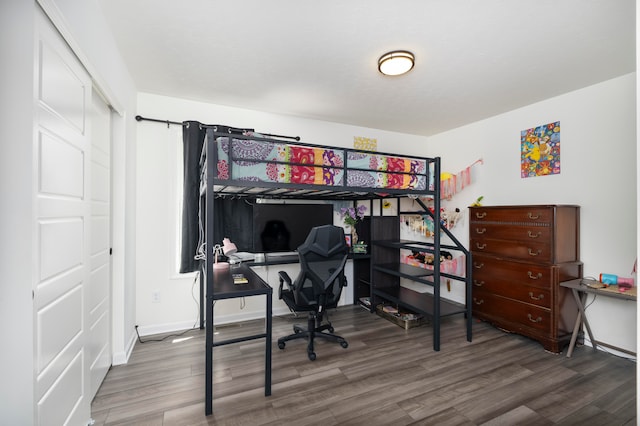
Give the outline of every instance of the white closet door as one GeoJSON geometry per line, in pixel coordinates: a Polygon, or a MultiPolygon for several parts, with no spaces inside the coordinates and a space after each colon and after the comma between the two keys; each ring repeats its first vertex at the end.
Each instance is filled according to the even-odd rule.
{"type": "Polygon", "coordinates": [[[92,83],[87,73],[45,16],[39,12],[36,52],[37,72],[36,84],[34,150],[35,240],[32,245],[36,249],[33,274],[35,341],[34,367],[36,374],[35,392],[37,425],[84,425],[90,418],[90,404],[88,379],[89,363],[86,345],[88,324],[87,295],[91,272],[91,171],[90,114],[92,83]]]}
{"type": "Polygon", "coordinates": [[[111,240],[110,211],[110,170],[111,166],[110,155],[111,131],[110,109],[94,90],[92,98],[91,133],[91,227],[90,265],[91,274],[87,292],[87,306],[89,317],[88,323],[87,350],[90,371],[88,399],[92,400],[112,363],[112,353],[110,341],[111,331],[110,299],[111,289],[111,258],[110,254],[111,240]]]}

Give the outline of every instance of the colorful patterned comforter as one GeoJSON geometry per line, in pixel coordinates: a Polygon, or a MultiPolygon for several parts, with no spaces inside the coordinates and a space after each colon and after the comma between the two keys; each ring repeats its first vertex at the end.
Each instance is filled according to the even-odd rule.
{"type": "Polygon", "coordinates": [[[409,189],[422,190],[426,188],[427,161],[422,160],[375,154],[338,148],[324,148],[298,145],[279,142],[261,141],[223,137],[217,139],[217,178],[221,180],[229,179],[250,182],[288,183],[333,186],[347,186],[352,188],[409,189]]]}

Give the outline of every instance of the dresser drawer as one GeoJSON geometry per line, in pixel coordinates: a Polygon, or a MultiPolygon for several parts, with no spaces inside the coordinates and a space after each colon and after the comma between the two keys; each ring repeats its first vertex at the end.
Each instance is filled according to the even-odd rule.
{"type": "Polygon", "coordinates": [[[503,321],[510,324],[510,327],[502,326],[511,329],[515,328],[520,332],[528,328],[543,331],[548,331],[552,328],[551,311],[534,305],[505,298],[482,290],[474,291],[472,298],[472,310],[480,317],[499,324],[503,321]]]}
{"type": "Polygon", "coordinates": [[[551,244],[552,238],[552,232],[551,227],[547,225],[537,226],[516,226],[500,224],[472,223],[470,226],[470,237],[478,241],[481,241],[486,238],[510,240],[525,242],[534,241],[540,243],[551,244]]]}
{"type": "Polygon", "coordinates": [[[472,237],[470,241],[470,250],[475,253],[486,253],[498,256],[524,260],[532,262],[549,263],[552,261],[553,257],[552,247],[546,242],[528,241],[524,242],[483,238],[479,239],[472,237]]]}
{"type": "Polygon", "coordinates": [[[488,293],[496,294],[506,298],[532,304],[547,309],[551,308],[552,295],[549,289],[525,285],[515,282],[509,283],[498,281],[483,281],[474,279],[472,291],[475,296],[477,292],[481,294],[488,293]]]}
{"type": "Polygon", "coordinates": [[[554,270],[553,266],[549,266],[513,261],[509,259],[500,258],[479,254],[474,252],[472,262],[472,279],[474,283],[481,284],[485,282],[491,282],[501,284],[519,283],[525,285],[540,287],[544,289],[550,289],[554,280],[554,270]]]}
{"type": "Polygon", "coordinates": [[[554,208],[549,206],[524,206],[510,207],[477,207],[471,208],[470,223],[483,222],[502,222],[513,225],[522,225],[534,223],[543,223],[545,224],[552,223],[554,215],[554,208]]]}
{"type": "Polygon", "coordinates": [[[492,281],[507,282],[505,283],[516,282],[527,285],[548,289],[557,289],[559,282],[566,281],[573,279],[582,277],[582,262],[570,262],[552,265],[545,265],[499,257],[473,252],[472,257],[471,272],[473,280],[480,282],[484,281],[488,282],[492,281]]]}

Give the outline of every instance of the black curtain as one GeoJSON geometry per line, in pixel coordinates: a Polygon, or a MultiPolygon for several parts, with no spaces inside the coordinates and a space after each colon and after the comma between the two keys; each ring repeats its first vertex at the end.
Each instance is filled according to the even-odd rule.
{"type": "Polygon", "coordinates": [[[226,237],[230,239],[237,247],[239,251],[244,251],[253,252],[253,207],[246,198],[215,198],[214,231],[217,239],[216,243],[221,243],[222,239],[226,237]]]}
{"type": "Polygon", "coordinates": [[[198,247],[199,231],[199,219],[198,214],[200,205],[199,198],[199,184],[200,180],[199,167],[199,161],[206,133],[206,129],[202,127],[200,122],[194,121],[187,121],[183,123],[183,197],[181,254],[180,273],[186,273],[198,270],[198,261],[194,258],[198,247]]]}
{"type": "MultiPolygon", "coordinates": [[[[195,121],[184,121],[183,126],[183,196],[181,252],[180,273],[187,273],[199,270],[199,261],[195,259],[198,248],[201,227],[203,233],[206,220],[203,204],[200,218],[199,213],[201,206],[199,189],[200,179],[200,170],[199,163],[206,134],[206,127],[195,121]],[[203,220],[201,225],[198,220],[203,220]]],[[[253,212],[252,207],[246,199],[238,198],[215,198],[214,231],[217,241],[214,243],[221,243],[224,237],[230,238],[236,245],[240,251],[253,251],[253,212]]],[[[215,126],[218,131],[230,133],[246,131],[253,131],[253,129],[233,129],[227,126],[215,126]]]]}

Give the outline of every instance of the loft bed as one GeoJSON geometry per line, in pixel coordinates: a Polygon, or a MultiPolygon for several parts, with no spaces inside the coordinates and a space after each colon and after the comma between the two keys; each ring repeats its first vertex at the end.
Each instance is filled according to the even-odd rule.
{"type": "MultiPolygon", "coordinates": [[[[219,131],[213,126],[207,129],[200,162],[200,189],[201,205],[204,209],[204,246],[206,250],[203,268],[206,292],[206,334],[213,339],[213,317],[212,308],[214,283],[212,247],[221,241],[223,236],[214,234],[215,199],[221,197],[239,197],[277,199],[304,199],[342,201],[380,200],[380,207],[385,199],[413,198],[423,209],[417,213],[430,216],[434,224],[441,224],[440,209],[440,158],[430,158],[374,152],[356,149],[317,145],[264,136],[256,133],[234,134],[219,131]],[[425,198],[433,200],[433,209],[429,208],[422,202],[425,198]]],[[[418,278],[406,270],[414,267],[402,265],[395,271],[386,271],[399,279],[404,277],[433,287],[433,295],[416,304],[410,300],[416,296],[404,297],[410,290],[378,295],[405,307],[415,307],[431,317],[434,334],[434,350],[439,350],[440,332],[440,317],[460,313],[466,316],[467,340],[471,341],[471,311],[470,254],[447,229],[441,226],[441,230],[453,241],[453,245],[445,245],[441,247],[462,251],[466,255],[467,277],[461,277],[440,271],[441,234],[434,232],[433,243],[399,241],[399,234],[392,237],[398,241],[380,241],[380,247],[426,251],[433,254],[434,262],[428,277],[422,268],[418,278]],[[464,280],[466,303],[462,307],[450,304],[440,298],[440,278],[464,280]]],[[[373,251],[377,241],[371,241],[373,251]]],[[[207,352],[213,348],[207,343],[207,352]]]]}

